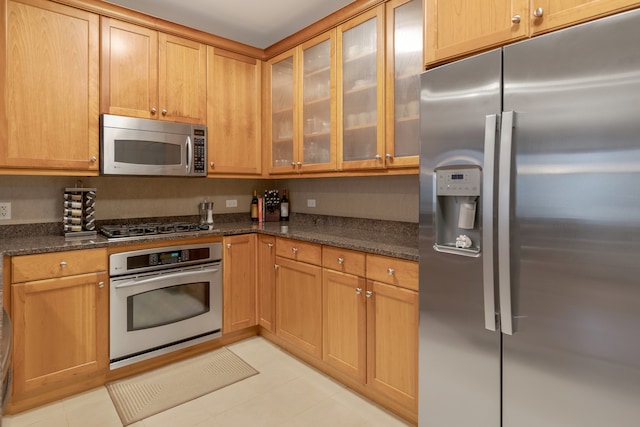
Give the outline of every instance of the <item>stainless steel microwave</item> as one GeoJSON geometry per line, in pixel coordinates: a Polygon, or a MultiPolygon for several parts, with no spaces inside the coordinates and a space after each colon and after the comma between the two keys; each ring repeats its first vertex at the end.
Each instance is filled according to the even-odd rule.
{"type": "Polygon", "coordinates": [[[187,176],[206,176],[207,130],[206,126],[102,114],[100,118],[100,139],[101,173],[105,175],[187,176]]]}

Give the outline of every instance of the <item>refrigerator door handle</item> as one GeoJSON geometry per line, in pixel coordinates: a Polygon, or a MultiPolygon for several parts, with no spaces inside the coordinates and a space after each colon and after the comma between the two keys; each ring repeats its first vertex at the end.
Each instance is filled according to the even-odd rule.
{"type": "Polygon", "coordinates": [[[483,180],[482,223],[483,267],[483,282],[485,329],[493,331],[497,330],[495,299],[494,258],[494,226],[493,215],[495,160],[495,154],[497,133],[498,115],[486,115],[485,126],[484,159],[483,180]]]}
{"type": "Polygon", "coordinates": [[[500,317],[501,331],[506,334],[511,335],[515,332],[513,321],[511,291],[510,248],[511,199],[512,152],[513,134],[515,111],[503,112],[502,118],[499,161],[498,194],[498,270],[500,317]]]}

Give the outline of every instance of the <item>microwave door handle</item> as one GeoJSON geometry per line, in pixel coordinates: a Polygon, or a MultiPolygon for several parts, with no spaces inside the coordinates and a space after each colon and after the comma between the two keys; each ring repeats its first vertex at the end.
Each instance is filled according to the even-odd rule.
{"type": "MultiPolygon", "coordinates": [[[[202,274],[204,270],[196,270],[198,271],[193,271],[174,273],[169,274],[163,273],[159,273],[156,275],[138,280],[135,278],[128,280],[121,284],[117,285],[113,288],[118,289],[129,287],[137,286],[150,283],[158,280],[159,279],[165,280],[166,278],[177,279],[187,277],[193,275],[197,275],[202,274]]],[[[207,269],[206,272],[210,273],[214,273],[219,271],[219,269],[215,268],[213,269],[207,269]]]]}
{"type": "Polygon", "coordinates": [[[191,163],[193,155],[192,150],[191,136],[187,136],[186,143],[187,153],[186,166],[186,170],[189,175],[192,167],[191,163]]]}

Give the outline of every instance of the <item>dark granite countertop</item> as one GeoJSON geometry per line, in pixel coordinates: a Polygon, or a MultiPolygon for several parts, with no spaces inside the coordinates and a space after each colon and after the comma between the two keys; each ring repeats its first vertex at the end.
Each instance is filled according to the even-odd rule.
{"type": "Polygon", "coordinates": [[[5,237],[0,242],[0,255],[11,256],[128,245],[163,240],[169,241],[189,237],[198,237],[219,236],[255,233],[291,238],[305,241],[416,261],[418,256],[417,224],[380,221],[343,219],[342,221],[328,220],[324,217],[313,217],[285,222],[268,222],[259,224],[248,221],[216,222],[215,230],[143,237],[132,240],[110,240],[100,235],[88,240],[67,240],[61,235],[44,235],[5,237]]]}

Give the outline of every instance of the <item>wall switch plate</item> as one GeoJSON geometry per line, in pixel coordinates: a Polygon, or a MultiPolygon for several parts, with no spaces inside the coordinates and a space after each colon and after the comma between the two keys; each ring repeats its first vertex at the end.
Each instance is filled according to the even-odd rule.
{"type": "Polygon", "coordinates": [[[316,207],[316,200],[314,199],[307,199],[307,207],[314,208],[316,207]]]}
{"type": "Polygon", "coordinates": [[[237,200],[233,199],[235,200],[226,200],[226,207],[229,208],[237,207],[237,200]]]}
{"type": "Polygon", "coordinates": [[[0,202],[0,220],[10,220],[11,218],[11,202],[0,202]]]}

